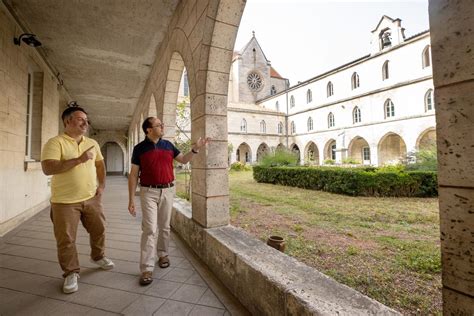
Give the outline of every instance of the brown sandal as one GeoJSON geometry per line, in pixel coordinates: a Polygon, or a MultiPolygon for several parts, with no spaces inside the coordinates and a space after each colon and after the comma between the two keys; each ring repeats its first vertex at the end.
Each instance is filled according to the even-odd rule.
{"type": "Polygon", "coordinates": [[[163,256],[165,257],[160,257],[158,261],[158,264],[160,268],[165,268],[169,267],[170,263],[168,256],[163,256]]]}
{"type": "Polygon", "coordinates": [[[153,282],[152,273],[152,271],[146,271],[142,273],[139,280],[140,285],[148,285],[153,282]]]}

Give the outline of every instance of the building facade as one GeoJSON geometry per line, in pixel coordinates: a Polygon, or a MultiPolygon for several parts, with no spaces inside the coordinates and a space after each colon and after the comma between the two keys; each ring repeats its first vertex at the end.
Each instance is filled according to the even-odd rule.
{"type": "Polygon", "coordinates": [[[435,145],[435,112],[430,50],[430,38],[428,30],[406,39],[400,20],[383,16],[372,32],[371,52],[367,55],[291,87],[287,87],[288,81],[280,76],[270,65],[254,36],[240,53],[235,53],[230,73],[228,115],[229,142],[233,150],[230,158],[231,162],[237,161],[255,163],[265,154],[278,147],[286,147],[298,154],[301,162],[312,165],[350,163],[377,165],[396,163],[406,158],[409,153],[435,145]]]}

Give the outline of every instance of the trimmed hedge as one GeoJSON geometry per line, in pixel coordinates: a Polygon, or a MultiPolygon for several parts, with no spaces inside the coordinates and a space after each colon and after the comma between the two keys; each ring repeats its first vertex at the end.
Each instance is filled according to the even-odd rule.
{"type": "Polygon", "coordinates": [[[381,196],[404,197],[432,197],[438,195],[437,176],[436,172],[424,171],[396,172],[388,172],[378,171],[374,168],[366,168],[310,167],[270,167],[254,166],[253,171],[253,177],[258,182],[277,184],[330,192],[355,196],[381,196]]]}

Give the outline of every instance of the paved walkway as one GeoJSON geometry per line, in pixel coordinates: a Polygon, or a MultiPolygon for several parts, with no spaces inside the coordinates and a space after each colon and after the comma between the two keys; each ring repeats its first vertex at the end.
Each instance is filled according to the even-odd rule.
{"type": "Polygon", "coordinates": [[[82,269],[79,281],[79,291],[72,294],[62,294],[63,280],[58,262],[52,224],[49,218],[49,208],[0,239],[0,315],[207,315],[245,315],[246,311],[213,276],[211,272],[187,249],[180,239],[174,235],[170,245],[170,256],[171,266],[166,269],[155,268],[154,282],[145,288],[138,284],[139,243],[141,230],[140,225],[141,218],[133,218],[127,212],[128,198],[126,181],[125,177],[109,177],[104,202],[108,223],[106,246],[106,255],[112,259],[116,266],[114,270],[102,271],[89,262],[89,246],[88,235],[83,227],[80,227],[77,238],[79,257],[82,269]]]}

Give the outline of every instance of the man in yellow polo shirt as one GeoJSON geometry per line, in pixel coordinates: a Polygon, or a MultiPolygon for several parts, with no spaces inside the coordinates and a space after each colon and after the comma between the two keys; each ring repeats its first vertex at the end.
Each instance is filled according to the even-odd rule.
{"type": "Polygon", "coordinates": [[[51,214],[57,246],[58,258],[61,267],[64,272],[64,278],[63,293],[72,293],[78,290],[78,280],[80,269],[77,251],[75,244],[79,220],[90,234],[91,256],[91,261],[103,269],[110,269],[114,268],[114,263],[104,255],[105,241],[105,219],[102,206],[102,196],[105,186],[105,166],[98,142],[85,136],[89,126],[86,111],[79,107],[70,107],[63,112],[62,117],[64,128],[64,134],[51,138],[44,146],[41,159],[43,172],[47,175],[52,175],[51,188],[52,193],[51,200],[51,214]]]}

